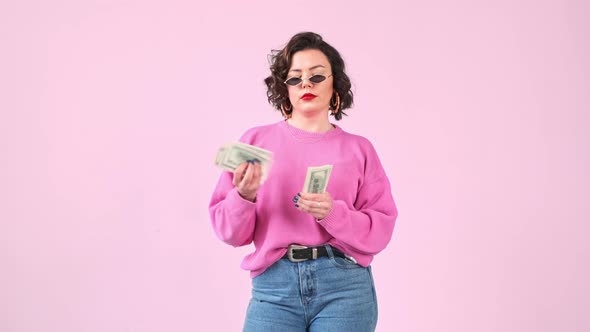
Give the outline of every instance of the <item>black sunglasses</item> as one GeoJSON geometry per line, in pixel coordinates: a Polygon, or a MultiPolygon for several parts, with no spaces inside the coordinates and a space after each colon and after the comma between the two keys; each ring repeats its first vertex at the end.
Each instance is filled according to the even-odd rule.
{"type": "Polygon", "coordinates": [[[313,83],[320,83],[329,77],[333,76],[331,75],[325,76],[320,74],[316,74],[308,78],[302,79],[304,78],[296,77],[292,77],[287,79],[284,83],[291,86],[295,86],[301,83],[305,80],[308,80],[313,83]]]}

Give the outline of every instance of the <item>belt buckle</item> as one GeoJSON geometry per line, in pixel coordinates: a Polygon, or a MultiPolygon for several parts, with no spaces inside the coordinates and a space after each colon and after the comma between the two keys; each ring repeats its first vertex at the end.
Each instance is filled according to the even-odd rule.
{"type": "Polygon", "coordinates": [[[288,259],[292,262],[299,262],[308,260],[307,258],[303,258],[299,259],[293,257],[293,250],[298,249],[306,249],[309,247],[305,246],[293,244],[292,244],[290,245],[289,245],[287,253],[288,257],[288,259]]]}

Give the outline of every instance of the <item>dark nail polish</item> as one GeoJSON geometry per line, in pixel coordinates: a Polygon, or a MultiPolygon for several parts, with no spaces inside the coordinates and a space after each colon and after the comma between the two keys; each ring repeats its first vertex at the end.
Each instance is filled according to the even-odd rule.
{"type": "Polygon", "coordinates": [[[300,206],[298,204],[294,204],[296,205],[294,206],[298,208],[300,206]]]}
{"type": "Polygon", "coordinates": [[[298,195],[300,198],[301,194],[302,193],[297,193],[297,197],[298,195]]]}
{"type": "Polygon", "coordinates": [[[252,160],[254,164],[255,163],[260,163],[260,160],[256,158],[252,160]]]}
{"type": "Polygon", "coordinates": [[[296,195],[293,199],[293,202],[297,203],[298,202],[298,198],[296,195]]]}

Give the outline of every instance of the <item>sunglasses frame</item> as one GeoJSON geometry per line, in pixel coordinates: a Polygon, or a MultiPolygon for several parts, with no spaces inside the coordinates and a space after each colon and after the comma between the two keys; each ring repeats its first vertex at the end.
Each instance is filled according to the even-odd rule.
{"type": "Polygon", "coordinates": [[[286,79],[283,83],[290,86],[296,86],[300,84],[306,80],[308,80],[312,83],[314,84],[318,84],[323,82],[330,77],[334,75],[331,74],[326,76],[327,75],[319,74],[315,74],[307,78],[301,78],[293,76],[286,79]],[[312,81],[311,78],[318,76],[324,77],[324,79],[317,83],[312,81]],[[299,82],[295,84],[290,84],[286,82],[294,78],[296,78],[300,80],[299,82]]]}

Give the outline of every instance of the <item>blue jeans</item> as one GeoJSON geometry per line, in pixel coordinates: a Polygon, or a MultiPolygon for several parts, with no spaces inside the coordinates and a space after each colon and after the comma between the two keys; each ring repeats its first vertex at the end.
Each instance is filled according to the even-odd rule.
{"type": "Polygon", "coordinates": [[[329,257],[295,263],[285,259],[281,259],[270,267],[262,274],[252,279],[252,297],[249,303],[243,332],[262,332],[273,331],[288,332],[295,331],[299,332],[314,331],[330,332],[334,331],[343,332],[350,331],[357,332],[374,331],[377,323],[377,303],[371,267],[363,267],[349,260],[334,256],[328,245],[329,257]]]}

